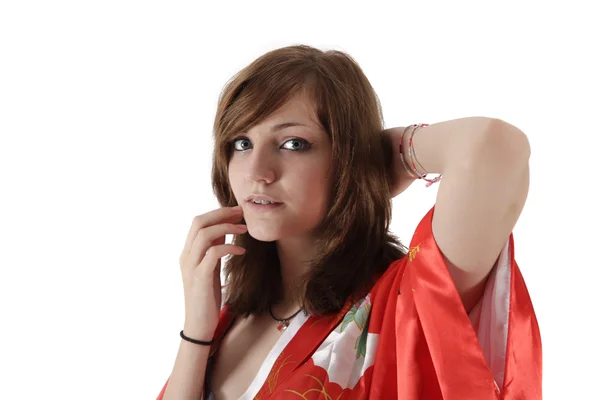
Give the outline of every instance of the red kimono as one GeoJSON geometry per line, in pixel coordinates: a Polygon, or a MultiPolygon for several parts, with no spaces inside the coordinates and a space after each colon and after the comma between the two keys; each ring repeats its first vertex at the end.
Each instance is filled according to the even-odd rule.
{"type": "MultiPolygon", "coordinates": [[[[300,313],[291,322],[271,351],[242,399],[353,399],[452,400],[521,399],[534,400],[542,398],[542,354],[540,333],[532,304],[523,278],[515,261],[513,235],[509,237],[489,277],[484,294],[475,307],[467,314],[432,234],[433,207],[421,221],[413,236],[407,256],[392,263],[367,296],[354,304],[348,303],[337,315],[317,318],[300,313]]],[[[231,321],[232,316],[224,306],[215,337],[220,337],[231,321]]],[[[157,399],[162,400],[166,383],[157,399]]]]}

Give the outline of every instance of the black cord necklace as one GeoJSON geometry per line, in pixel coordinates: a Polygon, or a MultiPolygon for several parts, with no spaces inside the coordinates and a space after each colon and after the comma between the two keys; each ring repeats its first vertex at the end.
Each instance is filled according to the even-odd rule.
{"type": "Polygon", "coordinates": [[[273,314],[271,307],[271,305],[269,305],[269,312],[272,318],[275,320],[279,322],[277,329],[282,332],[286,330],[289,325],[291,319],[293,319],[301,310],[302,312],[302,308],[301,308],[295,313],[289,317],[282,319],[276,318],[273,314]]]}

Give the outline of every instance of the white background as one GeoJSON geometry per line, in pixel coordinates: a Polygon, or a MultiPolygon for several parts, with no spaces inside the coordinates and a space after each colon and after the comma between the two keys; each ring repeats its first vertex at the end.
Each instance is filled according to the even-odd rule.
{"type": "MultiPolygon", "coordinates": [[[[154,399],[171,373],[183,322],[183,293],[178,261],[192,217],[218,207],[210,186],[213,119],[220,90],[232,75],[269,49],[300,43],[346,51],[358,61],[381,99],[387,128],[419,122],[431,123],[468,116],[491,116],[514,124],[528,135],[531,146],[531,186],[528,201],[515,229],[516,256],[537,312],[544,347],[544,399],[600,399],[597,387],[599,350],[598,227],[598,112],[599,108],[598,15],[582,2],[468,2],[372,2],[328,1],[223,3],[135,1],[10,1],[0,4],[0,399],[154,399]]],[[[407,244],[419,221],[434,203],[437,188],[418,182],[394,200],[393,230],[407,244]]]]}

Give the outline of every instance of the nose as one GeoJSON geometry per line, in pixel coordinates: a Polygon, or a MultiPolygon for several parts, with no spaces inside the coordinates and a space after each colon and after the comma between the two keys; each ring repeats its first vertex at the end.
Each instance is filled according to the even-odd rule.
{"type": "Polygon", "coordinates": [[[251,154],[248,155],[247,162],[244,166],[246,170],[246,177],[247,181],[252,182],[262,181],[268,184],[272,183],[275,179],[276,175],[275,156],[268,154],[267,153],[266,149],[260,150],[256,145],[252,150],[251,154]]]}

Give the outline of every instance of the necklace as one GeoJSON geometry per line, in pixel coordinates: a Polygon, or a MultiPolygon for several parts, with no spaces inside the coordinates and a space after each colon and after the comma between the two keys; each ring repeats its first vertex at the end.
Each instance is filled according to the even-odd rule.
{"type": "Polygon", "coordinates": [[[269,305],[269,312],[272,318],[277,321],[279,322],[277,329],[282,332],[286,330],[289,325],[291,319],[293,319],[302,309],[303,308],[300,309],[295,313],[289,317],[283,319],[279,319],[274,316],[272,312],[271,305],[269,305]]]}

